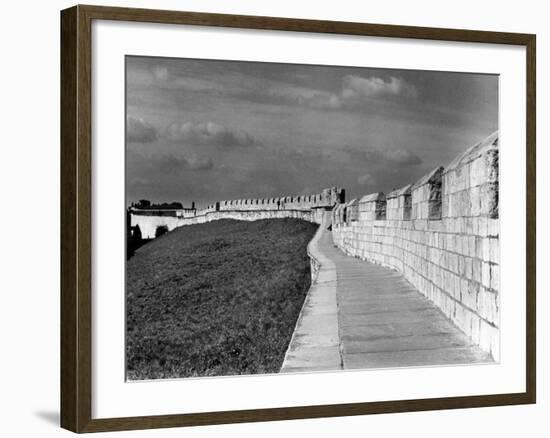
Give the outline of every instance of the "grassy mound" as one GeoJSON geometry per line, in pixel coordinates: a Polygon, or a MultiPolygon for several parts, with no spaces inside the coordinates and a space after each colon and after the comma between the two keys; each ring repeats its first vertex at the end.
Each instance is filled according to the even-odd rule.
{"type": "Polygon", "coordinates": [[[127,263],[127,377],[132,380],[181,377],[268,373],[279,371],[299,313],[310,284],[310,263],[305,249],[317,229],[316,225],[297,219],[275,219],[250,222],[223,220],[205,224],[181,227],[141,247],[127,263]]]}

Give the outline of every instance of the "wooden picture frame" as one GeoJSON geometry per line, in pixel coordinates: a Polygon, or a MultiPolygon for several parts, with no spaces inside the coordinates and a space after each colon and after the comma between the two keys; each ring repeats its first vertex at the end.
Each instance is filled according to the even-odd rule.
{"type": "Polygon", "coordinates": [[[535,151],[536,127],[536,75],[536,35],[526,34],[341,22],[266,17],[89,6],[80,5],[61,11],[61,427],[76,432],[91,432],[312,418],[478,407],[536,403],[536,160],[535,151]],[[527,168],[526,217],[527,230],[526,241],[526,391],[519,393],[325,405],[168,415],[92,419],[92,275],[91,271],[92,225],[92,158],[91,154],[92,114],[91,74],[92,68],[92,24],[93,20],[105,20],[286,31],[380,37],[517,45],[526,47],[526,153],[527,168]]]}

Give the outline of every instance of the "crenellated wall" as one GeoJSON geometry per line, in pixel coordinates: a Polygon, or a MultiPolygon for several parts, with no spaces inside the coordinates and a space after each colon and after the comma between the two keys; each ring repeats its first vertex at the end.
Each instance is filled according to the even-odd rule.
{"type": "Polygon", "coordinates": [[[222,219],[231,219],[251,221],[263,219],[286,218],[298,218],[320,224],[323,219],[323,212],[330,210],[337,204],[345,200],[345,193],[343,189],[333,187],[323,190],[320,194],[300,196],[258,199],[246,199],[216,202],[200,210],[183,209],[179,210],[158,210],[130,208],[130,219],[132,227],[139,226],[142,238],[154,238],[158,226],[166,226],[169,231],[181,226],[204,223],[222,219]]]}
{"type": "Polygon", "coordinates": [[[376,193],[365,196],[358,201],[335,206],[332,213],[332,231],[334,243],[347,254],[396,269],[423,294],[429,298],[460,328],[477,344],[490,353],[495,360],[499,360],[499,317],[499,231],[498,208],[498,131],[458,157],[445,168],[437,168],[414,184],[395,190],[387,195],[376,193]]]}
{"type": "MultiPolygon", "coordinates": [[[[143,238],[154,238],[158,226],[166,226],[169,231],[181,226],[203,223],[222,219],[253,220],[279,218],[297,218],[321,224],[329,210],[334,243],[347,254],[396,269],[422,293],[430,299],[460,328],[476,343],[499,360],[499,317],[499,231],[498,208],[498,131],[481,142],[468,149],[445,168],[438,167],[414,183],[393,191],[387,195],[381,192],[369,194],[345,203],[345,190],[336,188],[329,188],[316,195],[224,201],[215,202],[203,209],[159,210],[130,208],[131,226],[139,225],[143,238]]],[[[318,270],[317,260],[312,257],[312,275],[318,270]]]]}

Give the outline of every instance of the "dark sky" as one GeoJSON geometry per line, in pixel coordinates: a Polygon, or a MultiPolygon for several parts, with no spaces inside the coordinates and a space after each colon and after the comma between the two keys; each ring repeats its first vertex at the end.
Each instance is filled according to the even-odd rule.
{"type": "Polygon", "coordinates": [[[498,128],[498,77],[493,75],[267,63],[139,57],[127,57],[127,144],[127,201],[145,198],[156,202],[179,201],[185,204],[195,201],[201,206],[215,200],[269,197],[317,193],[325,187],[338,186],[346,188],[348,199],[377,191],[388,191],[415,181],[435,167],[448,164],[457,155],[498,128]]]}

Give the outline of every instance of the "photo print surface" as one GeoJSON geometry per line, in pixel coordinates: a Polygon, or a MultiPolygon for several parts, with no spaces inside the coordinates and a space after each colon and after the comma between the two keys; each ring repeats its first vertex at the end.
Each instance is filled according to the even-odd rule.
{"type": "Polygon", "coordinates": [[[489,74],[251,62],[126,56],[126,378],[132,380],[313,372],[402,367],[498,363],[500,354],[498,76],[489,74]]]}

